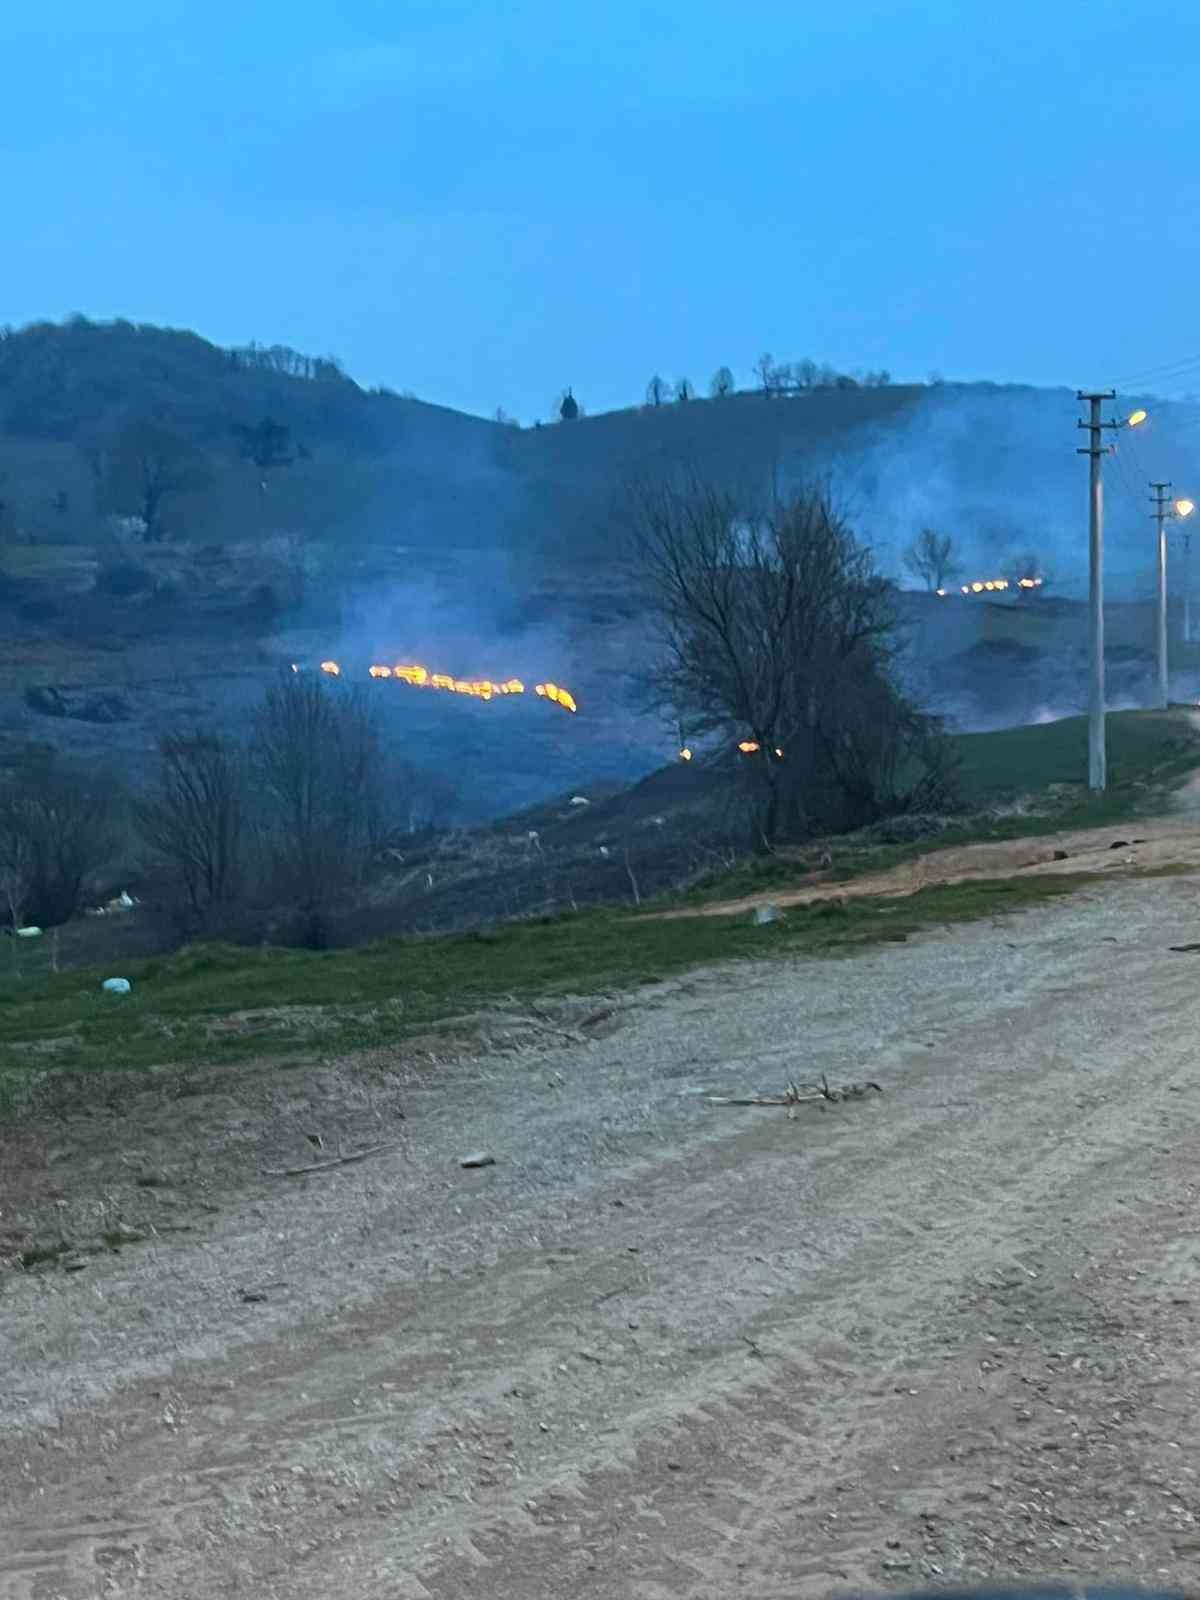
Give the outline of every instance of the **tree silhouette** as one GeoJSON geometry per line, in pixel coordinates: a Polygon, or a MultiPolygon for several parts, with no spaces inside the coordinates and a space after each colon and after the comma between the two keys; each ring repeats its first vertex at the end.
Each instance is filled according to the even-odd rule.
{"type": "Polygon", "coordinates": [[[941,589],[946,580],[960,570],[952,537],[925,527],[903,552],[903,562],[910,572],[924,581],[931,592],[941,589]]]}
{"type": "Polygon", "coordinates": [[[239,423],[232,426],[231,431],[238,444],[240,456],[251,462],[264,473],[274,467],[290,464],[294,458],[291,449],[290,429],[287,425],[276,423],[271,417],[265,417],[254,428],[239,423]]]}
{"type": "Polygon", "coordinates": [[[168,501],[175,496],[203,491],[212,480],[208,462],[193,446],[157,423],[135,422],[117,436],[103,458],[100,495],[102,510],[140,518],[143,525],[143,538],[146,543],[159,543],[166,537],[165,509],[168,501]]]}
{"type": "Polygon", "coordinates": [[[656,373],[648,382],[646,390],[646,400],[649,405],[657,407],[663,403],[667,396],[668,386],[663,378],[656,373]]]}

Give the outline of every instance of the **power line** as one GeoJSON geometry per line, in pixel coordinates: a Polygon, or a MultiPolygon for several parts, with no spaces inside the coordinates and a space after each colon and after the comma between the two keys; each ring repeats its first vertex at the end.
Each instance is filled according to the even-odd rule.
{"type": "Polygon", "coordinates": [[[1118,386],[1123,388],[1144,383],[1154,378],[1162,379],[1165,374],[1173,374],[1182,369],[1200,368],[1200,354],[1198,354],[1129,374],[1117,380],[1118,386]]]}
{"type": "Polygon", "coordinates": [[[1116,464],[1121,481],[1121,485],[1129,496],[1131,501],[1140,508],[1140,495],[1130,477],[1118,446],[1114,445],[1109,449],[1116,464]]]}

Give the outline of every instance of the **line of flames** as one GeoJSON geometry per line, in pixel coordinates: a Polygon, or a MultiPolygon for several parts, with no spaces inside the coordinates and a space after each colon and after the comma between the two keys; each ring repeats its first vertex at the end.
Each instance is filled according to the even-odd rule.
{"type": "MultiPolygon", "coordinates": [[[[977,594],[985,592],[1001,592],[1013,587],[1025,590],[1031,590],[1042,586],[1044,582],[1043,578],[1024,577],[1016,580],[1004,578],[977,580],[960,585],[960,592],[965,595],[977,594]]],[[[950,591],[944,588],[939,588],[935,591],[939,597],[946,597],[950,591]]]]}
{"type": "MultiPolygon", "coordinates": [[[[737,746],[739,752],[745,755],[750,755],[758,753],[761,747],[757,741],[747,739],[739,742],[737,746]]],[[[691,762],[694,758],[695,753],[692,748],[685,746],[679,750],[679,759],[685,762],[691,762]]],[[[776,747],[774,752],[777,759],[783,759],[784,753],[781,748],[776,747]]]]}
{"type": "MultiPolygon", "coordinates": [[[[497,698],[526,693],[526,685],[520,679],[512,678],[503,681],[459,679],[447,674],[433,673],[421,665],[399,663],[391,665],[372,664],[367,671],[372,679],[396,679],[415,687],[444,691],[488,701],[497,698]]],[[[534,691],[538,696],[551,701],[571,713],[577,712],[577,704],[572,694],[560,685],[548,681],[534,685],[534,691]]],[[[320,672],[339,678],[342,674],[341,666],[335,659],[319,662],[320,672]]],[[[293,664],[293,671],[299,671],[298,665],[293,664]]]]}

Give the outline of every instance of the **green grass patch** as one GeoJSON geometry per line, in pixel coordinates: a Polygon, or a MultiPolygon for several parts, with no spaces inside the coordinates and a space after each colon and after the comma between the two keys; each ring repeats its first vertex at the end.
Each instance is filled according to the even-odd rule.
{"type": "Polygon", "coordinates": [[[1020,909],[1071,893],[1091,878],[1077,875],[933,886],[911,897],[852,901],[793,909],[778,922],[755,928],[747,917],[686,917],[669,921],[605,909],[508,925],[460,936],[390,940],[361,948],[320,953],[207,945],[189,948],[167,958],[127,964],[134,991],[127,997],[102,994],[99,971],[62,973],[7,992],[0,1007],[0,1098],[17,1105],[31,1080],[45,1071],[158,1070],[273,1056],[285,1060],[393,1043],[468,1012],[499,1003],[635,988],[708,963],[756,958],[847,955],[939,925],[1020,909]]]}
{"type": "MultiPolygon", "coordinates": [[[[936,850],[972,843],[1008,841],[1053,832],[1123,824],[1160,808],[1170,790],[1200,766],[1200,737],[1180,711],[1139,711],[1110,714],[1107,719],[1108,787],[1100,796],[1087,791],[1087,719],[1082,717],[988,733],[950,736],[960,762],[960,791],[969,812],[957,823],[936,833],[898,843],[875,843],[868,834],[828,840],[834,859],[833,881],[848,881],[867,873],[883,872],[936,850]],[[1004,806],[1021,806],[1004,815],[1004,806]]],[[[700,904],[799,887],[812,877],[812,852],[783,850],[776,855],[749,860],[730,871],[703,876],[679,897],[682,904],[700,904]]]]}
{"type": "Polygon", "coordinates": [[[1168,784],[1200,764],[1200,740],[1180,711],[1137,711],[1111,714],[1106,718],[1109,786],[1104,795],[1089,797],[1085,788],[1088,764],[1088,718],[1072,717],[1055,722],[984,733],[951,736],[960,764],[960,781],[965,804],[979,807],[1020,796],[1046,794],[1057,785],[1078,785],[1080,815],[1102,822],[1115,815],[1124,815],[1142,783],[1168,784]]]}
{"type": "MultiPolygon", "coordinates": [[[[388,940],[355,949],[323,952],[203,944],[150,960],[119,962],[134,986],[131,996],[107,996],[98,986],[111,969],[89,968],[54,974],[32,970],[42,954],[18,949],[22,972],[0,976],[0,1114],[18,1109],[35,1081],[48,1071],[167,1070],[266,1057],[295,1061],[393,1043],[514,997],[517,1001],[636,988],[709,963],[766,957],[847,955],[933,926],[1013,911],[1070,893],[1093,878],[1066,874],[936,885],[906,897],[874,897],[793,908],[778,922],[755,928],[747,916],[658,919],[611,908],[502,925],[462,935],[388,940]]],[[[1087,761],[1084,718],[994,734],[959,736],[964,791],[975,804],[1001,805],[1005,797],[1033,796],[1019,813],[970,818],[935,837],[901,844],[835,843],[836,877],[887,869],[944,845],[1131,820],[1198,764],[1200,741],[1181,713],[1120,713],[1109,718],[1110,791],[1094,801],[1079,782],[1087,761]]],[[[809,876],[808,861],[780,857],[752,862],[695,887],[680,904],[781,890],[809,876]]]]}

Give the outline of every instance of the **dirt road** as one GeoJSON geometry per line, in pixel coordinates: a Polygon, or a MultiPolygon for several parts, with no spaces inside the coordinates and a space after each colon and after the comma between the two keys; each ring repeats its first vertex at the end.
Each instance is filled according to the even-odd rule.
{"type": "Polygon", "coordinates": [[[664,1600],[793,1600],[1032,1573],[1167,1581],[1200,1594],[1200,1028],[1200,955],[1168,950],[1200,939],[1196,879],[1114,881],[1037,912],[889,946],[855,960],[769,964],[701,974],[615,1002],[606,1036],[581,1043],[535,1024],[506,1050],[440,1061],[408,1052],[296,1071],[192,1076],[184,1090],[120,1087],[91,1115],[50,1112],[4,1139],[0,1239],[107,1239],[109,1248],[0,1274],[0,1595],[45,1600],[115,1595],[306,1600],[550,1600],[567,1595],[664,1600]],[[820,1111],[714,1107],[704,1095],[770,1089],[824,1072],[834,1082],[871,1077],[885,1093],[820,1111]],[[377,1144],[390,1147],[361,1162],[290,1179],[266,1174],[377,1144]],[[477,1148],[496,1164],[467,1170],[458,1158],[477,1148]]]}

